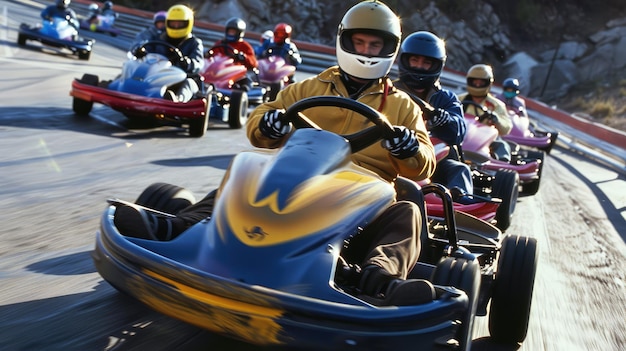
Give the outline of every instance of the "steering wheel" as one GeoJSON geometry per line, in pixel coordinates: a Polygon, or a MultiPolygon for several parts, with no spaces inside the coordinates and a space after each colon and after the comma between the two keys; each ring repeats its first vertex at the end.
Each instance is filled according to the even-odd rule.
{"type": "Polygon", "coordinates": [[[184,60],[184,56],[180,50],[175,46],[167,42],[159,40],[150,40],[144,42],[140,44],[136,47],[132,49],[132,53],[135,57],[140,58],[145,56],[149,53],[156,53],[161,54],[167,57],[170,62],[175,63],[180,62],[184,60]],[[165,53],[158,49],[163,48],[165,49],[165,53]]]}
{"type": "Polygon", "coordinates": [[[366,148],[376,142],[382,139],[392,138],[394,134],[394,129],[392,125],[384,115],[369,106],[354,100],[337,96],[315,96],[298,101],[289,107],[281,117],[281,121],[285,123],[291,122],[295,129],[304,128],[314,128],[319,130],[323,129],[318,126],[303,114],[302,111],[310,108],[319,107],[335,107],[344,108],[357,113],[363,116],[375,125],[355,133],[349,134],[339,134],[349,141],[352,153],[355,153],[366,148]]]}
{"type": "Polygon", "coordinates": [[[483,122],[488,119],[490,119],[491,113],[486,107],[482,105],[471,100],[464,100],[462,101],[463,107],[463,111],[466,112],[466,111],[469,106],[473,106],[477,109],[483,112],[481,114],[477,116],[479,121],[483,122]]]}

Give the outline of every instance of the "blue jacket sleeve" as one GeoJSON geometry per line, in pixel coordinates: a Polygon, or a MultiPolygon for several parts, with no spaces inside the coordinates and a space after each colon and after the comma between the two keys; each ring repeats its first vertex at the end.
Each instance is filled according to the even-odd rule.
{"type": "Polygon", "coordinates": [[[466,127],[462,105],[455,93],[445,89],[441,89],[435,93],[430,97],[429,102],[435,109],[441,109],[449,116],[447,124],[437,127],[433,127],[430,131],[432,136],[442,140],[449,145],[458,145],[462,143],[466,133],[466,127]]]}
{"type": "Polygon", "coordinates": [[[197,73],[201,71],[204,66],[204,52],[203,45],[202,41],[198,38],[194,36],[181,44],[180,49],[184,56],[190,60],[186,69],[187,73],[197,73]]]}

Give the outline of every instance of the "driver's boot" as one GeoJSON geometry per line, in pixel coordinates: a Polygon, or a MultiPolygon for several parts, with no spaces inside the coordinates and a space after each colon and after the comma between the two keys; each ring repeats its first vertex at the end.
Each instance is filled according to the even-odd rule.
{"type": "Polygon", "coordinates": [[[165,91],[163,98],[170,101],[177,102],[179,101],[178,97],[173,91],[168,89],[168,90],[165,91]]]}
{"type": "Polygon", "coordinates": [[[127,205],[120,204],[116,208],[114,216],[114,223],[119,232],[123,235],[128,236],[151,240],[160,240],[158,241],[170,240],[179,235],[189,227],[184,220],[179,218],[159,216],[146,210],[139,206],[127,205]]]}
{"type": "Polygon", "coordinates": [[[393,305],[398,306],[423,304],[433,301],[436,297],[436,293],[433,285],[429,281],[421,279],[400,279],[393,276],[383,268],[375,265],[367,265],[362,271],[359,286],[360,291],[365,295],[364,300],[377,305],[393,305]]]}

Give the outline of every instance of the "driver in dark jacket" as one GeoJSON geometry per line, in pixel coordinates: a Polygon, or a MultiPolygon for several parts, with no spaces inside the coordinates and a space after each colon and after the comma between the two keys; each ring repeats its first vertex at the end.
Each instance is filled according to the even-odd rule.
{"type": "Polygon", "coordinates": [[[69,7],[71,0],[56,0],[55,5],[51,5],[47,7],[42,11],[40,15],[43,20],[50,21],[54,18],[68,19],[69,23],[76,28],[79,28],[79,23],[77,19],[76,13],[71,9],[69,7]]]}
{"type": "Polygon", "coordinates": [[[187,72],[189,78],[168,88],[163,98],[177,102],[186,102],[192,99],[194,95],[200,91],[199,80],[193,79],[198,77],[199,73],[204,66],[203,47],[202,41],[191,33],[194,21],[194,15],[192,10],[188,7],[184,5],[174,5],[167,12],[166,19],[165,32],[159,37],[160,41],[167,43],[176,48],[177,56],[173,56],[171,50],[167,46],[147,43],[148,44],[139,44],[137,48],[132,49],[135,56],[140,57],[148,52],[161,54],[172,60],[172,64],[187,72]],[[138,52],[138,49],[143,47],[144,51],[138,52]]]}

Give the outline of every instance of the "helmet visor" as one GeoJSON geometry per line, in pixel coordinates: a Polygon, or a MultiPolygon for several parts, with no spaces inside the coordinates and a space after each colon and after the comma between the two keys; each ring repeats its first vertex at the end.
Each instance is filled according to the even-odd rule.
{"type": "Polygon", "coordinates": [[[518,95],[517,92],[517,91],[504,90],[503,94],[505,98],[510,99],[516,97],[518,95]]]}
{"type": "Polygon", "coordinates": [[[467,85],[472,87],[479,88],[484,88],[489,86],[490,85],[490,81],[487,79],[477,78],[473,78],[469,77],[471,78],[467,78],[467,85]]]}
{"type": "Polygon", "coordinates": [[[443,64],[441,60],[426,56],[420,55],[416,55],[405,53],[400,56],[401,64],[404,68],[414,73],[422,75],[427,74],[433,74],[438,73],[441,71],[443,64]]]}
{"type": "Polygon", "coordinates": [[[398,46],[398,38],[391,34],[390,33],[378,30],[364,29],[352,29],[348,30],[345,30],[341,33],[340,42],[342,49],[348,53],[361,55],[369,57],[393,57],[396,53],[398,46]]]}
{"type": "Polygon", "coordinates": [[[188,27],[189,25],[189,21],[187,20],[167,20],[166,24],[168,28],[175,29],[183,29],[188,27]]]}

